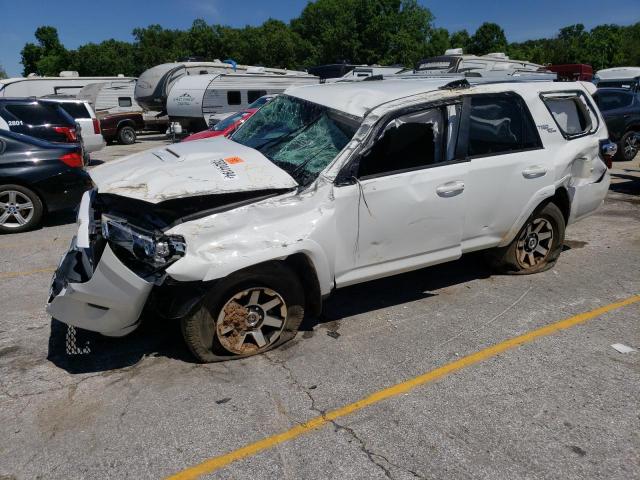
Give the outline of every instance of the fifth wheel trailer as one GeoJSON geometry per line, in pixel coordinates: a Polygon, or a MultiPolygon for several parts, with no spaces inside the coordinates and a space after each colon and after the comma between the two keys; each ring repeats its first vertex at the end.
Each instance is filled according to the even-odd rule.
{"type": "Polygon", "coordinates": [[[315,76],[304,73],[282,75],[264,74],[238,73],[236,74],[224,74],[185,76],[177,81],[171,90],[167,102],[167,112],[172,122],[179,122],[186,129],[190,131],[200,131],[217,122],[228,115],[245,109],[256,100],[264,95],[281,93],[289,87],[318,84],[320,80],[315,76]]]}

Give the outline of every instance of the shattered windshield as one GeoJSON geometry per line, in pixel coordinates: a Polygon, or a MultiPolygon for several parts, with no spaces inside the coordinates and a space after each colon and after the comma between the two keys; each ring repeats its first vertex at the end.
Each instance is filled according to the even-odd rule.
{"type": "Polygon", "coordinates": [[[286,171],[301,185],[306,185],[312,182],[318,175],[350,141],[359,126],[360,121],[348,115],[298,98],[281,95],[263,107],[244,124],[230,139],[257,150],[278,166],[286,171]]]}

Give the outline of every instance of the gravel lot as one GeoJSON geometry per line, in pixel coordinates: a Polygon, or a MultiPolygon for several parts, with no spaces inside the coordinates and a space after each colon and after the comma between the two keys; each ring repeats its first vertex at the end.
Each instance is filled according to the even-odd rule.
{"type": "MultiPolygon", "coordinates": [[[[564,253],[555,269],[535,276],[494,276],[473,255],[452,263],[341,290],[327,300],[322,318],[307,320],[298,336],[283,348],[258,357],[223,364],[199,365],[189,354],[175,326],[148,319],[142,328],[125,339],[92,339],[90,354],[72,358],[64,355],[65,328],[49,319],[44,310],[51,273],[74,233],[74,215],[57,215],[38,231],[0,237],[0,285],[2,291],[0,331],[0,479],[132,479],[161,478],[288,429],[330,410],[523,333],[640,293],[640,161],[615,164],[611,194],[597,214],[569,228],[564,253]]],[[[640,350],[640,302],[509,351],[401,395],[355,412],[299,437],[236,462],[203,478],[240,479],[514,478],[611,479],[640,478],[640,352],[620,354],[610,346],[619,342],[640,350]]],[[[111,146],[94,155],[93,165],[166,142],[159,136],[144,136],[135,146],[111,146]]]]}

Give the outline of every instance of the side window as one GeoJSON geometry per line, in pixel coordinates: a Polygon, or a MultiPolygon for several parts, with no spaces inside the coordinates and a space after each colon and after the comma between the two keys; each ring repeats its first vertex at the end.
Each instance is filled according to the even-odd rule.
{"type": "Polygon", "coordinates": [[[5,108],[18,119],[28,125],[62,124],[67,124],[68,122],[64,115],[58,112],[58,108],[53,105],[46,105],[43,103],[31,103],[29,104],[19,104],[9,105],[5,108]]]}
{"type": "Polygon", "coordinates": [[[361,158],[358,173],[360,178],[393,173],[427,167],[443,161],[443,109],[431,109],[393,119],[386,125],[372,149],[361,158]]]}
{"type": "Polygon", "coordinates": [[[594,132],[598,126],[598,120],[589,103],[585,96],[582,92],[560,92],[554,93],[543,94],[542,99],[555,121],[558,127],[564,136],[569,139],[579,137],[594,132]]]}
{"type": "Polygon", "coordinates": [[[261,97],[267,95],[267,91],[265,90],[249,90],[248,93],[248,103],[250,104],[257,100],[261,97]]]}
{"type": "Polygon", "coordinates": [[[540,141],[534,125],[524,101],[518,96],[511,94],[503,94],[499,95],[484,95],[471,97],[470,104],[469,127],[467,157],[502,154],[540,147],[540,141]]]}
{"type": "Polygon", "coordinates": [[[131,97],[118,97],[118,103],[119,107],[127,108],[132,106],[132,101],[131,97]]]}
{"type": "Polygon", "coordinates": [[[633,96],[631,93],[623,92],[597,92],[594,96],[597,106],[603,111],[607,111],[630,106],[633,100],[633,96]]]}
{"type": "Polygon", "coordinates": [[[75,119],[82,119],[91,118],[89,113],[83,103],[73,103],[61,102],[60,105],[62,109],[66,111],[69,115],[75,119]]]}
{"type": "Polygon", "coordinates": [[[241,105],[241,92],[239,91],[228,91],[227,94],[227,101],[228,105],[241,105]]]}

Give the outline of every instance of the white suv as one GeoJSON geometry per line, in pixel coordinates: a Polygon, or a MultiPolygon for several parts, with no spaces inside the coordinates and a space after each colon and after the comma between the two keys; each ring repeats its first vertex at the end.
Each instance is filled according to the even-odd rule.
{"type": "Polygon", "coordinates": [[[186,342],[200,361],[217,361],[260,353],[293,338],[305,314],[318,315],[324,297],[337,288],[457,259],[466,252],[487,250],[494,266],[502,272],[535,273],[551,267],[560,255],[566,226],[593,212],[603,202],[611,180],[603,159],[616,152],[608,141],[606,127],[585,83],[510,83],[470,86],[465,80],[439,79],[379,80],[293,88],[266,105],[229,139],[221,138],[171,145],[111,162],[90,171],[97,188],[84,196],[80,209],[78,233],[54,277],[47,311],[63,323],[117,337],[136,329],[145,306],[150,322],[161,316],[180,320],[186,342]]]}
{"type": "Polygon", "coordinates": [[[93,109],[88,101],[71,98],[66,98],[57,96],[43,97],[43,101],[58,103],[80,126],[80,134],[85,155],[85,163],[88,163],[89,158],[89,154],[105,148],[106,142],[101,133],[100,123],[93,109]]]}

